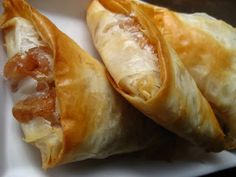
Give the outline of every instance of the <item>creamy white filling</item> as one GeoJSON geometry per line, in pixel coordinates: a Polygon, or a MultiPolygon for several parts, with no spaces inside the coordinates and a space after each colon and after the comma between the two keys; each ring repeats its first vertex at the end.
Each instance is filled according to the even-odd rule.
{"type": "Polygon", "coordinates": [[[24,79],[18,84],[18,89],[14,92],[13,92],[12,96],[13,94],[13,99],[14,103],[17,103],[18,101],[26,99],[29,95],[32,95],[36,93],[37,81],[30,77],[28,77],[24,79]]]}
{"type": "Polygon", "coordinates": [[[123,15],[119,15],[109,12],[100,22],[98,32],[95,37],[95,41],[100,48],[100,52],[102,56],[104,62],[113,78],[117,84],[127,91],[131,95],[140,97],[146,100],[151,98],[156,93],[160,86],[161,82],[160,78],[160,74],[158,62],[158,58],[152,46],[148,42],[143,44],[143,43],[139,41],[145,39],[143,32],[135,26],[126,27],[122,27],[122,25],[125,26],[125,23],[132,19],[129,17],[123,15]]]}
{"type": "Polygon", "coordinates": [[[5,23],[2,27],[6,30],[5,37],[6,46],[7,54],[9,58],[13,57],[15,54],[20,53],[22,54],[30,49],[36,47],[43,46],[45,45],[43,41],[40,38],[37,31],[35,29],[31,22],[23,18],[19,17],[15,17],[5,23]]]}

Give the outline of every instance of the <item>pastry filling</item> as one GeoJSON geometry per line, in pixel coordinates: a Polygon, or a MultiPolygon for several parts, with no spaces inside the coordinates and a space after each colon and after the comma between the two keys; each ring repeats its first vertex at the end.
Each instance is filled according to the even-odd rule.
{"type": "Polygon", "coordinates": [[[53,61],[52,52],[50,48],[41,40],[36,31],[28,21],[19,17],[17,17],[10,20],[5,24],[4,33],[7,51],[10,58],[5,65],[4,70],[4,74],[6,78],[10,81],[11,85],[12,92],[16,93],[20,90],[23,84],[20,84],[26,80],[34,81],[30,86],[32,91],[23,98],[17,101],[13,108],[13,115],[18,121],[22,123],[26,123],[36,118],[40,117],[52,123],[50,125],[60,125],[60,120],[59,122],[60,117],[58,112],[56,108],[56,97],[54,80],[53,75],[53,61]],[[28,31],[23,28],[28,26],[28,31]],[[10,49],[14,48],[14,50],[10,49]]]}
{"type": "Polygon", "coordinates": [[[147,59],[144,56],[143,60],[144,59],[152,61],[147,63],[149,64],[151,69],[144,74],[136,74],[132,76],[129,76],[130,79],[128,81],[124,79],[125,80],[121,80],[120,85],[123,86],[123,87],[126,92],[131,94],[134,93],[138,94],[141,97],[146,100],[150,99],[156,92],[160,86],[159,71],[158,64],[158,60],[155,49],[153,45],[149,43],[148,39],[145,37],[141,27],[132,17],[118,16],[118,20],[120,18],[119,24],[119,28],[125,31],[125,32],[129,32],[135,42],[137,42],[140,48],[145,51],[149,54],[147,59]]]}
{"type": "Polygon", "coordinates": [[[11,85],[13,99],[15,104],[12,111],[14,116],[20,123],[23,132],[25,136],[24,140],[29,143],[33,144],[40,149],[43,163],[43,168],[47,168],[57,160],[63,146],[63,134],[60,122],[60,115],[57,102],[56,92],[55,92],[53,56],[52,51],[46,43],[41,38],[31,22],[21,17],[15,17],[6,22],[2,26],[7,54],[9,58],[4,67],[4,75],[11,85]]]}
{"type": "Polygon", "coordinates": [[[132,96],[138,96],[144,100],[148,100],[152,98],[157,92],[160,87],[161,83],[157,52],[154,46],[150,43],[148,39],[145,35],[141,26],[132,16],[128,16],[117,14],[111,13],[107,13],[109,14],[100,25],[103,29],[103,37],[99,38],[103,42],[102,57],[104,58],[104,62],[113,78],[118,86],[124,91],[128,94],[132,96]]]}

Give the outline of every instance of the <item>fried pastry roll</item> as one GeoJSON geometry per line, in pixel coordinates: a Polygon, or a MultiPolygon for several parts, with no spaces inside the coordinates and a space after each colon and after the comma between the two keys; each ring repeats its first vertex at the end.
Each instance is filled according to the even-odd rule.
{"type": "Polygon", "coordinates": [[[138,1],[134,1],[142,10],[144,10],[146,15],[154,20],[156,25],[160,30],[169,44],[174,48],[187,69],[197,84],[202,93],[211,105],[219,120],[223,128],[226,135],[227,143],[228,148],[236,148],[236,85],[234,81],[236,77],[236,29],[230,25],[221,20],[215,19],[215,18],[204,13],[198,13],[188,14],[175,12],[163,7],[160,7],[138,1]]]}
{"type": "Polygon", "coordinates": [[[118,92],[122,95],[132,104],[146,115],[162,126],[184,138],[210,151],[219,151],[223,149],[224,135],[214,114],[210,106],[199,90],[190,74],[184,66],[175,51],[168,45],[155,25],[136,4],[131,1],[99,0],[93,0],[90,5],[87,11],[87,22],[95,45],[108,71],[108,76],[111,82],[118,92]]]}
{"type": "Polygon", "coordinates": [[[105,158],[111,155],[136,151],[143,149],[150,145],[152,142],[161,143],[163,138],[167,136],[166,131],[159,127],[134,108],[113,89],[106,77],[104,67],[96,60],[90,56],[46,18],[28,4],[23,0],[4,0],[3,4],[5,11],[0,20],[0,24],[3,32],[8,59],[4,68],[4,74],[6,78],[10,83],[14,99],[13,115],[20,124],[24,134],[25,141],[34,145],[40,150],[42,158],[43,168],[50,168],[60,164],[92,158],[105,158]]]}

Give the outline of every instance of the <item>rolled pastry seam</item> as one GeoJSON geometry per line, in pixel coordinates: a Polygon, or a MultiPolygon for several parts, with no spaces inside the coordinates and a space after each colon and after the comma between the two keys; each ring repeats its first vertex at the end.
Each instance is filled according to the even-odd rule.
{"type": "Polygon", "coordinates": [[[152,22],[148,20],[142,10],[131,1],[113,1],[93,0],[90,5],[87,12],[87,22],[94,41],[94,43],[104,62],[109,73],[108,76],[111,82],[118,92],[137,108],[156,122],[171,131],[204,148],[209,151],[219,151],[223,149],[224,135],[209,104],[201,94],[192,78],[182,63],[173,49],[167,44],[158,30],[152,22]]]}
{"type": "Polygon", "coordinates": [[[169,137],[168,133],[156,125],[135,109],[116,93],[110,85],[106,77],[105,70],[103,66],[84,51],[45,17],[38,12],[23,0],[4,0],[3,4],[5,9],[4,13],[0,19],[0,25],[3,29],[6,47],[9,58],[5,66],[4,74],[11,84],[15,103],[13,110],[13,114],[20,123],[25,136],[25,141],[34,144],[41,152],[43,168],[50,168],[60,164],[92,158],[105,158],[111,155],[136,151],[144,149],[154,142],[161,142],[165,137],[169,137]]]}
{"type": "Polygon", "coordinates": [[[187,69],[196,82],[202,93],[210,103],[218,117],[226,135],[228,149],[236,147],[236,113],[235,109],[236,103],[236,85],[234,81],[236,77],[236,72],[235,68],[236,60],[236,29],[230,25],[221,20],[216,19],[204,13],[198,13],[188,14],[175,12],[163,7],[156,6],[138,1],[133,1],[141,8],[144,10],[146,15],[153,20],[156,25],[160,30],[165,38],[171,45],[174,48],[187,69]]]}

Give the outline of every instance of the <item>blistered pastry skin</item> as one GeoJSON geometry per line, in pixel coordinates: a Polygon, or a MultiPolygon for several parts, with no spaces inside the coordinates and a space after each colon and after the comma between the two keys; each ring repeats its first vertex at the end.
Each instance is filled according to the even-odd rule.
{"type": "MultiPolygon", "coordinates": [[[[134,108],[118,95],[109,83],[106,77],[106,73],[104,67],[97,61],[80,48],[77,44],[63,33],[45,17],[38,12],[23,0],[4,0],[3,4],[5,9],[4,13],[0,19],[0,26],[6,25],[7,21],[16,17],[21,17],[28,21],[32,24],[39,35],[41,40],[49,47],[52,52],[53,75],[56,99],[55,108],[60,116],[60,125],[52,126],[51,122],[43,118],[39,111],[36,118],[28,120],[20,124],[25,135],[25,141],[33,144],[40,149],[43,163],[43,168],[50,168],[65,163],[92,158],[105,158],[111,155],[136,151],[146,148],[153,142],[158,142],[162,143],[162,139],[167,136],[166,131],[157,126],[134,108]]],[[[17,99],[22,99],[28,94],[44,88],[43,84],[36,88],[35,82],[27,78],[19,84],[21,93],[17,95],[17,99]],[[22,86],[28,85],[28,88],[22,86]]],[[[12,44],[19,44],[17,41],[12,44]]]]}
{"type": "MultiPolygon", "coordinates": [[[[134,2],[126,0],[113,1],[99,0],[93,0],[90,5],[87,12],[87,22],[96,47],[100,54],[106,66],[109,73],[108,76],[112,84],[120,94],[141,111],[156,122],[169,130],[210,151],[221,151],[224,147],[224,135],[214,114],[210,106],[197,87],[194,81],[182,63],[174,50],[170,47],[154,24],[134,2]],[[124,89],[124,85],[122,85],[118,82],[120,78],[120,74],[128,73],[132,67],[137,67],[134,62],[132,66],[128,65],[117,66],[122,68],[127,71],[122,73],[122,70],[117,70],[113,67],[111,67],[113,60],[123,60],[126,54],[124,49],[126,45],[127,40],[132,40],[131,37],[127,37],[128,39],[113,44],[113,46],[106,48],[107,43],[112,43],[113,39],[111,35],[108,42],[107,37],[107,29],[114,25],[114,19],[117,14],[134,18],[140,25],[143,33],[153,47],[156,55],[156,63],[154,64],[159,71],[155,76],[160,79],[158,87],[159,87],[152,96],[145,100],[138,95],[131,94],[124,89]],[[111,51],[115,49],[115,53],[119,53],[121,54],[113,56],[111,51]]],[[[129,47],[133,54],[140,54],[139,58],[144,58],[148,56],[143,54],[138,50],[143,50],[139,48],[129,47]]],[[[120,30],[120,36],[126,34],[120,30]]],[[[129,55],[130,58],[137,57],[134,55],[129,55]]]]}

